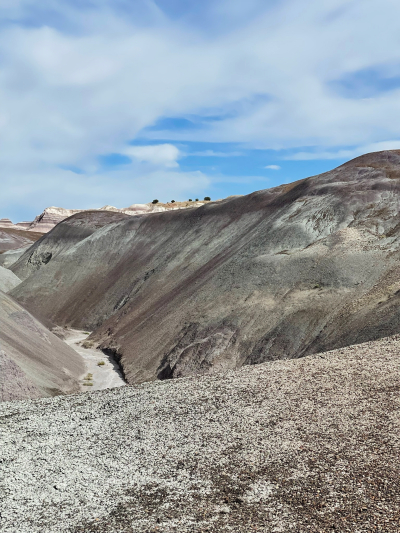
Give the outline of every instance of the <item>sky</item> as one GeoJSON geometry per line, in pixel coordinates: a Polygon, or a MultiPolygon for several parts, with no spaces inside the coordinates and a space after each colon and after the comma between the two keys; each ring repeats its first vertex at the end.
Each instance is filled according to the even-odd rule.
{"type": "Polygon", "coordinates": [[[327,171],[362,153],[400,147],[400,2],[394,0],[235,0],[21,0],[0,0],[0,217],[10,217],[13,221],[30,220],[50,205],[69,208],[126,207],[134,203],[194,199],[209,196],[213,199],[264,189],[327,171]]]}

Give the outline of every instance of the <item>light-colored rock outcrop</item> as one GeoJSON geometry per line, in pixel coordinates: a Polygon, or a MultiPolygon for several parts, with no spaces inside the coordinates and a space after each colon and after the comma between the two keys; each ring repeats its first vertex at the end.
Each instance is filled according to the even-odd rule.
{"type": "Polygon", "coordinates": [[[10,219],[6,218],[2,218],[1,220],[0,218],[0,228],[13,228],[15,227],[13,223],[10,219]]]}
{"type": "MultiPolygon", "coordinates": [[[[106,205],[98,209],[84,210],[65,209],[58,207],[48,207],[39,215],[35,219],[32,223],[28,224],[27,230],[36,232],[47,233],[56,225],[67,218],[77,213],[88,211],[108,211],[121,213],[134,216],[149,213],[156,213],[165,211],[178,209],[193,208],[201,206],[205,202],[177,202],[175,203],[163,204],[159,203],[155,204],[134,204],[125,208],[117,208],[110,205],[106,205]]],[[[25,223],[21,223],[25,227],[25,223]]]]}
{"type": "Polygon", "coordinates": [[[269,363],[209,377],[197,377],[42,400],[17,402],[0,405],[0,528],[3,533],[129,533],[237,533],[374,532],[397,533],[399,529],[400,451],[399,385],[400,381],[400,340],[396,337],[295,360],[269,363]]]}

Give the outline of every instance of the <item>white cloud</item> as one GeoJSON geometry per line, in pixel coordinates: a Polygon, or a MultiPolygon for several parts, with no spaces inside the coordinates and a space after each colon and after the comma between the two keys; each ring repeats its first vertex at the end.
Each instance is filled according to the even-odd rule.
{"type": "Polygon", "coordinates": [[[210,157],[235,157],[242,156],[243,152],[236,151],[228,152],[219,152],[212,150],[205,150],[203,151],[187,153],[186,152],[185,156],[189,156],[210,157]]]}
{"type": "Polygon", "coordinates": [[[138,146],[131,146],[127,148],[121,153],[134,158],[142,162],[146,162],[151,164],[164,166],[167,167],[179,167],[177,161],[182,155],[177,147],[171,144],[162,144],[158,145],[138,146]]]}
{"type": "Polygon", "coordinates": [[[278,165],[273,164],[269,165],[268,165],[263,168],[267,169],[275,170],[279,170],[282,168],[278,165]]]}
{"type": "MultiPolygon", "coordinates": [[[[86,173],[72,180],[76,197],[87,193],[87,182],[100,203],[122,203],[112,199],[118,188],[126,192],[129,175],[135,189],[140,172],[135,166],[140,161],[159,168],[164,180],[171,180],[177,191],[194,177],[176,169],[181,154],[174,144],[179,141],[230,142],[261,149],[296,149],[296,159],[348,157],[388,139],[400,139],[400,94],[398,90],[387,91],[368,99],[353,99],[334,93],[329,83],[357,70],[383,65],[400,68],[400,51],[398,40],[399,3],[392,0],[353,2],[346,0],[265,2],[254,0],[219,0],[204,3],[204,16],[169,18],[159,7],[163,2],[140,1],[128,3],[103,0],[85,9],[86,4],[64,0],[48,0],[42,4],[29,0],[6,0],[0,7],[1,26],[0,45],[1,68],[0,75],[0,142],[1,202],[12,202],[27,190],[45,198],[51,189],[55,196],[49,203],[61,203],[57,196],[66,178],[59,166],[77,166],[86,173]],[[164,144],[132,147],[133,169],[104,177],[98,167],[98,156],[117,152],[160,118],[199,116],[198,126],[184,131],[174,128],[158,133],[148,128],[146,135],[164,144]]],[[[140,186],[153,197],[160,183],[151,178],[140,186]]],[[[209,154],[222,158],[222,152],[216,149],[209,154]]]]}
{"type": "Polygon", "coordinates": [[[345,149],[334,151],[321,151],[297,152],[284,158],[287,160],[323,160],[346,159],[351,159],[366,153],[388,150],[396,150],[400,149],[400,140],[394,140],[392,141],[388,141],[373,143],[356,147],[351,149],[345,149]]]}

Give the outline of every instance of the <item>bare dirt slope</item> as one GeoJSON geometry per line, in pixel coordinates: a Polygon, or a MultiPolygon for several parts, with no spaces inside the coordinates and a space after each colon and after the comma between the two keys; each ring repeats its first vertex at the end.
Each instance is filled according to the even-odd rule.
{"type": "Polygon", "coordinates": [[[173,533],[248,533],[256,531],[266,533],[375,532],[398,533],[400,514],[400,338],[393,338],[290,361],[278,361],[210,377],[197,377],[35,401],[0,404],[0,528],[3,533],[173,533]]]}
{"type": "Polygon", "coordinates": [[[32,244],[43,236],[41,233],[29,232],[23,229],[5,228],[0,228],[0,253],[11,250],[28,246],[32,244]]]}
{"type": "Polygon", "coordinates": [[[0,266],[0,291],[4,292],[8,292],[17,286],[21,281],[14,273],[7,269],[0,266]]]}
{"type": "Polygon", "coordinates": [[[364,155],[330,172],[294,183],[215,203],[211,202],[201,207],[125,218],[96,229],[87,214],[76,215],[60,224],[10,268],[24,281],[11,293],[31,311],[58,324],[94,330],[91,338],[103,347],[112,350],[120,360],[129,383],[214,372],[277,359],[291,358],[381,337],[400,332],[400,151],[387,151],[364,155]]]}
{"type": "Polygon", "coordinates": [[[11,249],[13,250],[8,250],[0,254],[0,266],[5,267],[3,268],[8,268],[20,258],[30,246],[32,243],[29,245],[21,248],[11,249]]]}
{"type": "Polygon", "coordinates": [[[40,397],[75,392],[79,390],[79,379],[84,371],[84,364],[79,355],[49,331],[14,300],[7,295],[0,291],[0,401],[15,400],[40,397]]]}

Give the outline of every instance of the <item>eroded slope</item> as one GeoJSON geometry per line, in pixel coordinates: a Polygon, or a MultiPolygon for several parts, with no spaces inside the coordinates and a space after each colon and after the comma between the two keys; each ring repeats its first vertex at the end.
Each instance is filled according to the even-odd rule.
{"type": "Polygon", "coordinates": [[[25,254],[11,269],[25,281],[12,292],[29,310],[58,324],[95,330],[91,338],[119,355],[128,382],[202,374],[283,358],[290,358],[393,334],[400,330],[399,214],[400,208],[400,151],[373,153],[356,159],[330,172],[294,183],[193,209],[139,216],[120,220],[84,235],[88,221],[85,215],[77,215],[63,222],[37,244],[33,255],[25,254]],[[67,237],[79,221],[83,238],[70,243],[67,237]],[[53,254],[47,263],[35,260],[53,254]]]}
{"type": "Polygon", "coordinates": [[[0,401],[16,400],[76,392],[79,390],[78,381],[84,371],[84,364],[78,354],[49,331],[13,299],[0,291],[0,401]]]}
{"type": "Polygon", "coordinates": [[[8,292],[17,286],[21,281],[14,273],[7,269],[0,266],[0,291],[4,292],[8,292]]]}

